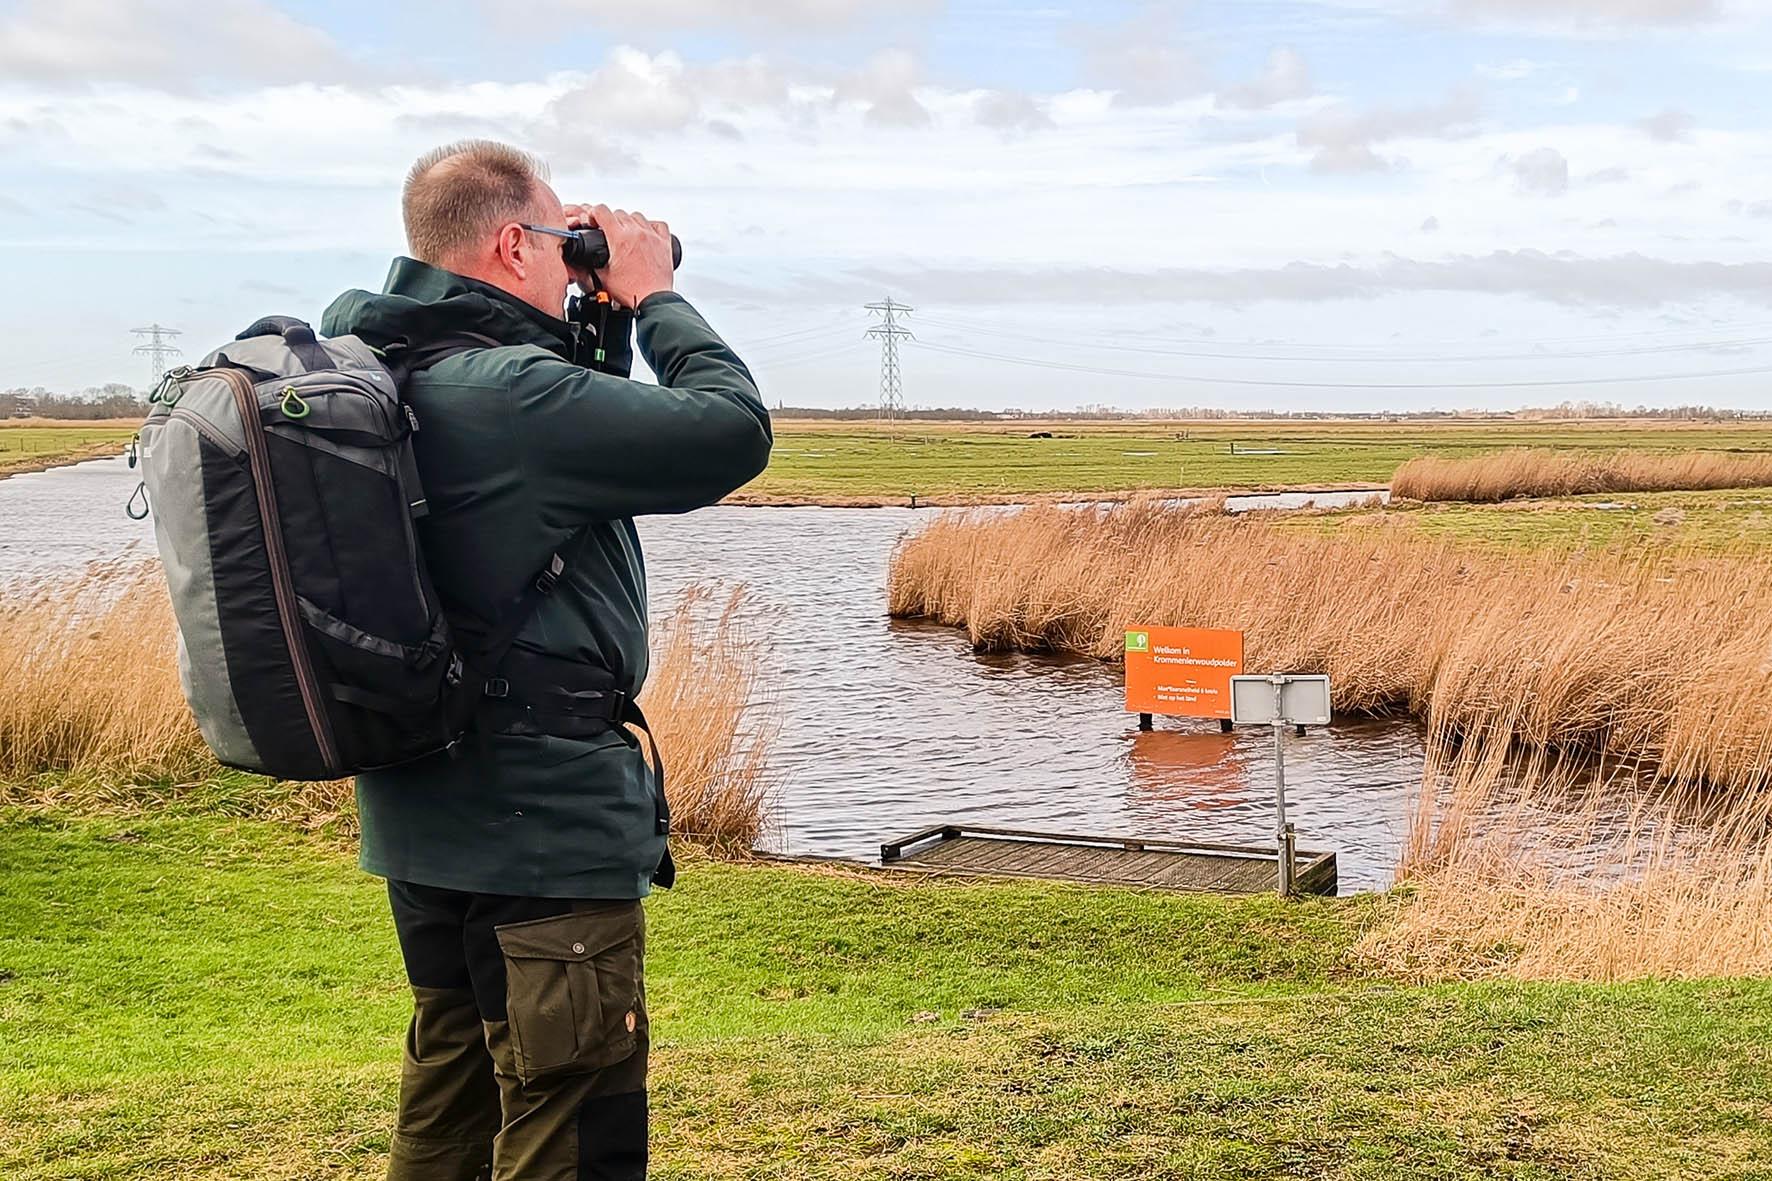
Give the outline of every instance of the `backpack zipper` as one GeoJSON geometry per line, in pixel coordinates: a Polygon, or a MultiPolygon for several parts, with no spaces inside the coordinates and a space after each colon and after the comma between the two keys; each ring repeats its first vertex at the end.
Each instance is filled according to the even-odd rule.
{"type": "Polygon", "coordinates": [[[271,481],[271,467],[257,399],[251,382],[237,370],[219,367],[206,372],[222,379],[232,388],[242,423],[266,542],[272,584],[279,615],[306,714],[327,771],[334,772],[340,766],[330,727],[324,712],[314,671],[301,632],[296,596],[284,551],[279,514],[271,481]]]}

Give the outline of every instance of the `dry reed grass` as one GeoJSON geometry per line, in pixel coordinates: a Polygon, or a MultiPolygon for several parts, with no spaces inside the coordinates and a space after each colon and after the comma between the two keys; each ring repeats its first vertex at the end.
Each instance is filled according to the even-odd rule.
{"type": "Polygon", "coordinates": [[[1772,785],[1772,587],[1762,558],[1741,554],[1474,554],[1444,542],[1380,533],[1317,537],[1247,517],[1224,517],[1145,501],[1101,510],[1034,506],[1022,511],[945,514],[898,548],[890,574],[890,612],[964,626],[979,649],[1052,649],[1119,658],[1125,629],[1145,624],[1243,629],[1250,668],[1329,674],[1341,712],[1413,712],[1466,740],[1496,738],[1511,744],[1642,760],[1672,779],[1747,791],[1772,785]]]}
{"type": "MultiPolygon", "coordinates": [[[[87,811],[124,811],[194,800],[207,809],[315,828],[354,826],[351,783],[279,783],[225,771],[204,744],[178,685],[175,628],[159,567],[154,563],[118,562],[94,567],[79,577],[0,594],[0,801],[87,811]]],[[[742,629],[736,595],[718,604],[705,592],[691,591],[660,628],[646,704],[667,763],[667,785],[678,832],[726,853],[749,848],[764,826],[770,801],[769,748],[777,732],[772,713],[755,701],[761,646],[742,629]]]]}
{"type": "Polygon", "coordinates": [[[1420,457],[1404,463],[1393,476],[1391,490],[1393,497],[1425,501],[1495,502],[1518,497],[1552,497],[1584,494],[1716,489],[1772,486],[1772,453],[1736,453],[1697,451],[1666,453],[1627,450],[1611,453],[1567,452],[1530,448],[1515,448],[1463,458],[1420,457]]]}
{"type": "Polygon", "coordinates": [[[770,821],[776,784],[769,768],[769,753],[780,731],[779,717],[759,695],[761,645],[742,622],[743,592],[735,589],[720,601],[708,588],[692,587],[683,593],[671,615],[653,632],[653,663],[643,697],[666,763],[666,781],[674,833],[729,854],[749,853],[770,821]]]}
{"type": "Polygon", "coordinates": [[[1503,744],[1455,744],[1435,735],[1399,876],[1410,885],[1407,905],[1364,938],[1354,953],[1389,974],[1420,981],[1447,979],[1615,980],[1772,974],[1772,842],[1768,842],[1766,796],[1746,796],[1725,805],[1694,792],[1656,793],[1627,767],[1601,771],[1541,757],[1513,760],[1503,744]]]}

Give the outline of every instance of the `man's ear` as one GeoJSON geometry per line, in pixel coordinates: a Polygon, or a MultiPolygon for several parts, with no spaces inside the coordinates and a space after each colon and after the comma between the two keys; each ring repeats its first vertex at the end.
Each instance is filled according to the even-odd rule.
{"type": "Polygon", "coordinates": [[[528,234],[518,225],[513,222],[501,228],[494,250],[501,266],[520,279],[527,278],[527,271],[532,264],[528,234]]]}

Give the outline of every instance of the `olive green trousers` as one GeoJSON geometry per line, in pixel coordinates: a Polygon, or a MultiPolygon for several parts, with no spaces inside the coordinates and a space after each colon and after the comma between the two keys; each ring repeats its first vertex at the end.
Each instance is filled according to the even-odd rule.
{"type": "Polygon", "coordinates": [[[390,896],[415,1001],[404,1053],[398,1116],[390,1150],[389,1181],[643,1181],[647,1167],[647,1023],[643,983],[644,915],[638,901],[608,902],[474,895],[391,881],[390,896]]]}

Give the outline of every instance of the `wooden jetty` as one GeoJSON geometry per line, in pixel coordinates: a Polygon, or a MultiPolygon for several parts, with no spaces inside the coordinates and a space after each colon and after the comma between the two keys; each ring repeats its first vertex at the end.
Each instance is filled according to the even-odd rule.
{"type": "MultiPolygon", "coordinates": [[[[1274,848],[1135,838],[1087,836],[949,824],[931,828],[881,847],[881,864],[886,869],[930,874],[1035,878],[1171,890],[1242,894],[1273,893],[1278,887],[1278,857],[1274,848]]],[[[1297,851],[1295,889],[1298,893],[1334,895],[1337,888],[1336,855],[1332,852],[1309,852],[1297,851]]]]}

